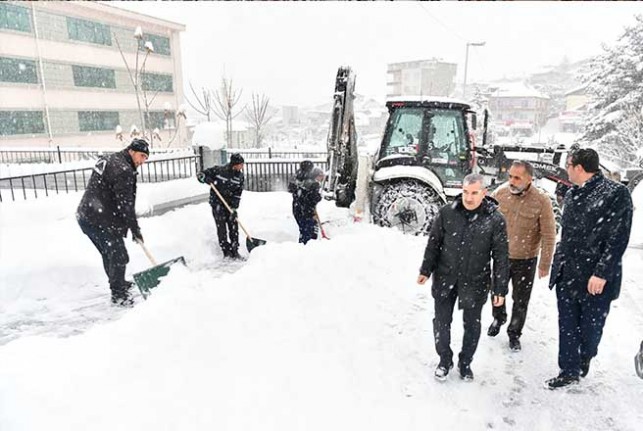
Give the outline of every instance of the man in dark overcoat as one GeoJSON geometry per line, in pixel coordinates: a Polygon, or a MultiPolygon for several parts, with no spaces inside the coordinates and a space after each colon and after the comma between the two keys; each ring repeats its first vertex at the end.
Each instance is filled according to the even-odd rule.
{"type": "Polygon", "coordinates": [[[432,295],[434,299],[435,314],[433,324],[436,351],[441,358],[435,372],[435,379],[444,381],[453,365],[453,353],[450,346],[450,333],[454,307],[457,299],[459,308],[463,310],[464,333],[462,349],[459,355],[458,371],[462,380],[473,381],[473,373],[470,366],[479,341],[481,328],[481,311],[490,291],[493,291],[493,306],[501,306],[508,291],[509,266],[506,222],[495,200],[487,196],[482,175],[470,174],[463,179],[463,194],[457,197],[453,203],[443,206],[433,222],[417,282],[423,284],[432,276],[432,295]],[[493,259],[493,272],[491,265],[493,259]]]}
{"type": "Polygon", "coordinates": [[[550,288],[556,288],[559,319],[559,348],[558,363],[560,372],[558,376],[546,381],[546,388],[555,389],[576,383],[588,374],[591,360],[596,356],[611,302],[619,296],[622,277],[622,258],[629,240],[633,211],[631,196],[626,187],[604,177],[600,170],[598,154],[592,149],[578,149],[569,155],[567,161],[567,172],[571,181],[576,185],[565,194],[561,236],[555,252],[550,279],[550,288]]]}

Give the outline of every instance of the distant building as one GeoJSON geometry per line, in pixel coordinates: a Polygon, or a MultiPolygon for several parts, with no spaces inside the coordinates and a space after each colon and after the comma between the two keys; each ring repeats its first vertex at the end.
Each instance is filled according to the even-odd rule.
{"type": "Polygon", "coordinates": [[[282,114],[283,124],[288,125],[299,124],[301,120],[300,117],[300,112],[298,106],[282,106],[282,114]]]}
{"type": "Polygon", "coordinates": [[[566,111],[571,111],[580,110],[585,108],[589,100],[587,93],[587,85],[582,85],[565,93],[565,105],[566,111]]]}
{"type": "Polygon", "coordinates": [[[550,101],[550,97],[522,83],[507,83],[499,86],[491,95],[489,99],[489,106],[494,122],[510,126],[515,123],[530,124],[535,128],[544,125],[547,119],[548,107],[550,101]]]}
{"type": "Polygon", "coordinates": [[[176,121],[176,112],[183,100],[183,87],[179,34],[186,29],[184,25],[124,10],[98,2],[0,2],[0,147],[15,146],[67,146],[122,147],[129,142],[132,127],[143,129],[133,85],[118,47],[120,46],[129,66],[133,71],[137,50],[142,63],[146,51],[144,43],[151,42],[154,52],[148,56],[140,83],[150,99],[154,98],[149,110],[148,129],[160,129],[161,146],[166,146],[170,136],[176,136],[173,146],[184,144],[186,140],[185,121],[176,121]],[[143,32],[143,40],[135,39],[135,29],[140,26],[143,32]],[[117,138],[117,129],[122,130],[122,141],[117,138]]]}
{"type": "Polygon", "coordinates": [[[434,59],[432,59],[388,64],[387,96],[392,97],[414,95],[450,96],[455,88],[454,78],[455,78],[457,67],[456,63],[447,63],[434,59]]]}

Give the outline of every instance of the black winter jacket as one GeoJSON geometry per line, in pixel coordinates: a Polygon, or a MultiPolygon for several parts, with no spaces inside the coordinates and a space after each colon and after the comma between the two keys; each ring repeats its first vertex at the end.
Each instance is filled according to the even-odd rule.
{"type": "MultiPolygon", "coordinates": [[[[244,173],[241,171],[235,171],[230,164],[227,164],[206,169],[202,172],[205,174],[205,182],[208,184],[212,183],[226,201],[231,208],[237,209],[240,205],[240,201],[244,186],[244,173]]],[[[228,211],[213,190],[210,190],[210,197],[209,202],[215,211],[222,214],[228,214],[228,211]]]]}
{"type": "Polygon", "coordinates": [[[310,218],[314,217],[316,205],[320,202],[322,198],[320,192],[320,185],[315,179],[310,177],[312,174],[312,169],[304,170],[299,169],[296,174],[295,177],[291,179],[288,186],[288,190],[293,196],[293,200],[292,207],[294,216],[301,218],[310,218]]]}
{"type": "Polygon", "coordinates": [[[607,281],[603,292],[615,300],[619,295],[622,277],[622,257],[629,241],[633,210],[631,197],[626,187],[606,178],[599,171],[581,187],[575,186],[565,195],[561,237],[555,252],[550,279],[550,288],[573,289],[579,292],[587,292],[588,279],[594,275],[607,281]]]}
{"type": "Polygon", "coordinates": [[[125,150],[100,158],[94,167],[86,189],[77,210],[77,218],[97,227],[105,229],[113,234],[126,237],[128,229],[141,235],[135,212],[136,187],[137,183],[137,172],[132,159],[127,149],[125,150]]]}
{"type": "Polygon", "coordinates": [[[468,308],[484,304],[491,288],[494,295],[505,296],[508,290],[509,268],[506,223],[496,201],[490,197],[485,197],[481,205],[474,211],[469,211],[463,206],[460,194],[453,203],[442,206],[432,225],[420,272],[427,277],[433,275],[432,294],[434,298],[447,295],[451,289],[457,288],[460,308],[468,308]],[[493,258],[493,281],[492,283],[491,262],[493,258]]]}

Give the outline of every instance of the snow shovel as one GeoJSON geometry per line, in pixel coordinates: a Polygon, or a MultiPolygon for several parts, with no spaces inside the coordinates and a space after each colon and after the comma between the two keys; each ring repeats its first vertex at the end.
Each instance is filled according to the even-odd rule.
{"type": "Polygon", "coordinates": [[[160,279],[168,274],[172,265],[178,263],[186,264],[183,256],[178,257],[163,263],[159,265],[146,247],[143,242],[137,240],[136,242],[140,245],[153,266],[146,270],[133,275],[134,280],[145,300],[150,293],[150,290],[160,284],[160,279]]]}
{"type": "MultiPolygon", "coordinates": [[[[252,237],[237,217],[237,222],[246,235],[246,246],[249,253],[255,248],[262,245],[266,245],[267,241],[260,239],[252,237]]],[[[231,214],[233,211],[226,201],[214,185],[215,184],[209,183],[212,189],[224,205],[231,214]]]]}
{"type": "Polygon", "coordinates": [[[639,377],[643,379],[643,341],[641,344],[640,350],[635,356],[635,366],[636,372],[639,377]]]}
{"type": "Polygon", "coordinates": [[[317,211],[315,207],[314,214],[314,215],[320,229],[320,233],[321,233],[323,239],[327,239],[328,240],[330,239],[326,234],[320,219],[317,211]]]}

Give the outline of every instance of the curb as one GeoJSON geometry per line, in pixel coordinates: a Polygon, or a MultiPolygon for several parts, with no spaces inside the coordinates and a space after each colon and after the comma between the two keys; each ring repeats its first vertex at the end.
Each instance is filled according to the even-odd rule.
{"type": "Polygon", "coordinates": [[[136,215],[142,217],[151,217],[158,216],[173,210],[179,208],[189,205],[198,204],[209,200],[210,195],[209,193],[210,192],[198,195],[179,199],[171,201],[158,204],[149,208],[144,212],[136,215]]]}

